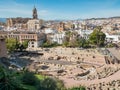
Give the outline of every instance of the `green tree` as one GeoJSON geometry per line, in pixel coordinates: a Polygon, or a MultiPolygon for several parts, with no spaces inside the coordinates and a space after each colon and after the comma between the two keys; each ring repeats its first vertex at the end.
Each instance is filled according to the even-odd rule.
{"type": "Polygon", "coordinates": [[[23,75],[22,80],[24,84],[33,85],[35,85],[37,83],[37,79],[34,73],[26,71],[25,71],[23,75]]]}
{"type": "Polygon", "coordinates": [[[64,82],[62,80],[56,79],[57,81],[57,90],[66,90],[65,85],[64,87],[64,82]]]}
{"type": "Polygon", "coordinates": [[[69,42],[65,39],[63,43],[63,46],[66,47],[69,45],[69,42]]]}
{"type": "Polygon", "coordinates": [[[57,90],[57,83],[54,79],[50,78],[47,78],[43,80],[40,84],[38,90],[57,90]]]}
{"type": "Polygon", "coordinates": [[[24,41],[24,43],[23,41],[21,45],[20,43],[18,49],[20,49],[20,51],[23,51],[24,48],[25,50],[28,46],[29,41],[27,40],[24,41]]]}
{"type": "Polygon", "coordinates": [[[45,78],[44,80],[40,82],[40,84],[38,88],[38,90],[67,90],[64,85],[63,81],[59,80],[55,78],[56,79],[50,78],[45,78]]]}
{"type": "Polygon", "coordinates": [[[75,24],[71,25],[71,27],[74,31],[75,27],[75,24]]]}
{"type": "Polygon", "coordinates": [[[8,51],[11,52],[16,51],[14,50],[18,49],[19,45],[19,41],[18,43],[17,39],[11,38],[7,39],[6,38],[6,43],[8,51]]]}
{"type": "Polygon", "coordinates": [[[99,47],[100,46],[104,46],[104,44],[106,36],[101,30],[102,29],[99,25],[99,27],[96,27],[93,32],[93,33],[90,34],[89,40],[92,45],[95,45],[99,47]]]}
{"type": "Polygon", "coordinates": [[[90,47],[89,42],[89,41],[83,38],[78,38],[77,41],[79,47],[87,48],[90,47]]]}
{"type": "Polygon", "coordinates": [[[0,90],[26,90],[19,81],[16,77],[16,75],[10,71],[9,71],[6,69],[0,66],[0,90]]]}
{"type": "Polygon", "coordinates": [[[12,51],[18,50],[23,51],[24,48],[25,50],[28,46],[29,41],[27,40],[26,40],[21,44],[19,43],[17,39],[11,38],[7,39],[6,38],[6,42],[7,48],[9,52],[14,52],[12,51]]]}
{"type": "Polygon", "coordinates": [[[74,87],[71,89],[68,90],[86,90],[85,87],[81,86],[79,87],[74,87]]]}
{"type": "Polygon", "coordinates": [[[28,44],[29,42],[30,41],[26,40],[23,42],[22,43],[24,49],[28,48],[28,44]]]}
{"type": "Polygon", "coordinates": [[[23,44],[20,44],[19,46],[19,50],[22,52],[24,48],[23,44]]]}
{"type": "Polygon", "coordinates": [[[63,42],[63,46],[67,46],[65,47],[69,46],[72,47],[76,47],[77,45],[77,37],[78,33],[74,31],[73,32],[69,31],[68,31],[64,34],[66,35],[63,42]]]}
{"type": "Polygon", "coordinates": [[[77,39],[76,38],[72,38],[69,43],[69,46],[72,47],[77,47],[78,46],[77,39]]]}

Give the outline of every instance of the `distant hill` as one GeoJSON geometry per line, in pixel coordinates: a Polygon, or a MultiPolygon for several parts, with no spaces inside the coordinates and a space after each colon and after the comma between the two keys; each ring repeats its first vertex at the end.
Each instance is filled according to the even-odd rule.
{"type": "Polygon", "coordinates": [[[116,16],[114,17],[102,18],[94,18],[84,19],[87,20],[99,20],[112,19],[120,19],[120,16],[116,16]]]}
{"type": "Polygon", "coordinates": [[[0,18],[0,22],[6,23],[4,22],[6,22],[6,18],[0,18]]]}

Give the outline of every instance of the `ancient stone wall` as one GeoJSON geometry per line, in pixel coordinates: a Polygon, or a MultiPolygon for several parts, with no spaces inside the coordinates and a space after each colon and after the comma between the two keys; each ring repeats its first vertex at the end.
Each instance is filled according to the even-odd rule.
{"type": "Polygon", "coordinates": [[[0,38],[0,58],[3,57],[7,57],[7,51],[5,41],[4,39],[0,38]]]}

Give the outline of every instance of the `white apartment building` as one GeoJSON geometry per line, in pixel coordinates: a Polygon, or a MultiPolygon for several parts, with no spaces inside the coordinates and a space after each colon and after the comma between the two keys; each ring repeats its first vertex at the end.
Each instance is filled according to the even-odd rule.
{"type": "Polygon", "coordinates": [[[50,28],[48,28],[44,30],[45,35],[46,34],[53,33],[57,33],[57,30],[54,30],[50,28]]]}
{"type": "Polygon", "coordinates": [[[65,33],[63,32],[55,34],[54,33],[52,41],[55,42],[57,42],[59,44],[63,44],[63,40],[65,36],[65,33]]]}
{"type": "Polygon", "coordinates": [[[94,31],[92,30],[76,30],[76,33],[77,31],[79,35],[85,39],[89,39],[89,35],[94,31]]]}
{"type": "Polygon", "coordinates": [[[51,41],[52,43],[57,42],[58,44],[62,44],[63,42],[63,40],[65,36],[65,32],[64,31],[60,32],[56,31],[58,30],[53,30],[49,28],[47,29],[45,29],[44,33],[47,34],[47,39],[51,41]]]}
{"type": "Polygon", "coordinates": [[[108,42],[119,43],[120,41],[120,35],[111,35],[107,33],[105,33],[106,35],[106,41],[108,42]]]}

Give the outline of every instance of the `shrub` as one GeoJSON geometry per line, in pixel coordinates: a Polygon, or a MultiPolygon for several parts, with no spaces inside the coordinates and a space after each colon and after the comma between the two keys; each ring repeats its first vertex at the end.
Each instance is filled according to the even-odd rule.
{"type": "Polygon", "coordinates": [[[47,78],[40,82],[40,86],[39,84],[38,90],[66,90],[64,86],[64,83],[61,81],[57,79],[47,78]]]}
{"type": "Polygon", "coordinates": [[[81,86],[79,87],[74,87],[68,90],[86,90],[85,87],[81,86]]]}
{"type": "Polygon", "coordinates": [[[34,73],[26,71],[23,75],[22,80],[24,84],[33,85],[35,85],[37,83],[37,79],[35,75],[34,74],[34,73]]]}
{"type": "Polygon", "coordinates": [[[15,73],[11,72],[8,70],[0,66],[0,90],[26,90],[28,89],[24,88],[20,81],[18,80],[15,73]]]}

